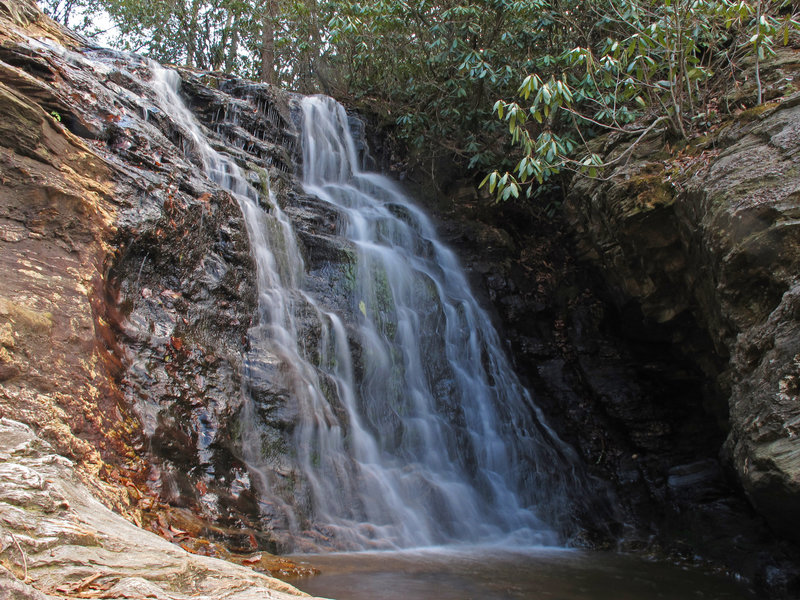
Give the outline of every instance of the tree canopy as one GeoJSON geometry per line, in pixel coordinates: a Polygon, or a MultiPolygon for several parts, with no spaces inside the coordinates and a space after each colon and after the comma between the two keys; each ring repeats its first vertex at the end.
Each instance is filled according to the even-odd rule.
{"type": "Polygon", "coordinates": [[[280,84],[304,93],[321,91],[371,109],[391,120],[416,161],[423,164],[440,156],[453,157],[477,174],[497,169],[483,180],[500,201],[531,192],[565,169],[595,175],[604,161],[587,149],[586,141],[605,131],[627,131],[637,136],[658,127],[684,138],[725,108],[716,104],[720,87],[736,85],[743,74],[739,66],[747,57],[754,58],[760,95],[759,67],[778,44],[787,43],[798,27],[796,3],[788,0],[247,0],[40,0],[45,10],[55,18],[92,36],[113,23],[113,46],[146,54],[158,61],[209,70],[218,70],[280,84]]]}

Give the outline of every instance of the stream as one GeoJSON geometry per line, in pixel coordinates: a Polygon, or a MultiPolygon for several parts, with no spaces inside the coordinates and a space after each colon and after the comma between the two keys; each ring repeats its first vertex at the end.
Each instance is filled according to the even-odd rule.
{"type": "Polygon", "coordinates": [[[339,600],[652,600],[684,600],[697,599],[720,600],[745,600],[755,598],[734,581],[696,569],[619,554],[551,549],[509,550],[490,547],[474,547],[461,550],[450,548],[384,553],[377,552],[295,556],[296,560],[308,563],[321,570],[320,575],[291,582],[309,594],[339,600]]]}

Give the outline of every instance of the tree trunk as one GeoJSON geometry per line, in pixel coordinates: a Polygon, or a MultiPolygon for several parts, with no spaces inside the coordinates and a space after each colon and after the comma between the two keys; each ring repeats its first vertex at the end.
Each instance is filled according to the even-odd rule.
{"type": "Polygon", "coordinates": [[[755,75],[757,86],[757,103],[760,105],[763,101],[763,95],[761,78],[760,73],[761,31],[761,27],[762,7],[761,0],[758,0],[756,6],[756,35],[758,36],[755,45],[755,75]]]}
{"type": "Polygon", "coordinates": [[[229,37],[232,33],[233,15],[232,11],[228,10],[226,16],[225,24],[221,33],[221,40],[218,48],[214,53],[212,67],[213,70],[219,70],[224,62],[227,68],[228,60],[227,62],[227,49],[229,37]]]}
{"type": "Polygon", "coordinates": [[[274,26],[276,15],[276,0],[266,0],[262,17],[262,33],[261,56],[261,80],[267,83],[276,84],[275,55],[275,35],[274,26]]]}
{"type": "Polygon", "coordinates": [[[238,27],[239,20],[238,18],[233,21],[233,27],[232,27],[230,43],[227,52],[224,71],[229,74],[233,72],[236,64],[236,58],[238,54],[238,44],[239,40],[238,27]]]}
{"type": "Polygon", "coordinates": [[[315,91],[313,82],[315,78],[316,63],[320,42],[319,27],[317,13],[317,5],[316,0],[305,0],[309,16],[307,24],[308,30],[308,46],[304,53],[302,61],[303,65],[303,71],[301,75],[299,88],[302,92],[309,93],[315,91]]]}
{"type": "Polygon", "coordinates": [[[63,20],[62,22],[65,27],[70,27],[70,18],[74,3],[74,0],[70,0],[65,3],[63,14],[63,20]]]}
{"type": "Polygon", "coordinates": [[[200,8],[201,0],[192,0],[187,35],[187,47],[186,66],[190,68],[194,68],[194,60],[197,46],[198,24],[198,17],[200,8]]]}
{"type": "Polygon", "coordinates": [[[319,21],[317,0],[306,0],[309,11],[309,36],[310,48],[308,58],[308,68],[311,79],[307,92],[315,92],[320,90],[327,95],[334,95],[334,78],[329,64],[323,54],[323,46],[320,31],[321,29],[319,21]]]}

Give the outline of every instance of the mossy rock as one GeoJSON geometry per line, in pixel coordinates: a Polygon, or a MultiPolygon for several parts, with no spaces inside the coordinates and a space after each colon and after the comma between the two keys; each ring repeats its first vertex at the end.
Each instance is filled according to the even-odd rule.
{"type": "Polygon", "coordinates": [[[648,167],[637,174],[616,183],[609,191],[608,205],[618,212],[621,217],[632,217],[639,214],[646,213],[671,206],[675,200],[675,192],[672,185],[667,179],[667,174],[661,165],[654,168],[648,167]]]}

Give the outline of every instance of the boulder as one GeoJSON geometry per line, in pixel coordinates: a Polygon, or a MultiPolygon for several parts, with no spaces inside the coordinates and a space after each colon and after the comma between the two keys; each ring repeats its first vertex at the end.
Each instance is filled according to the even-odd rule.
{"type": "Polygon", "coordinates": [[[260,600],[266,598],[281,600],[309,596],[290,585],[248,568],[215,558],[192,554],[152,533],[143,530],[101,504],[76,474],[74,463],[58,454],[27,425],[6,418],[0,420],[0,551],[4,559],[0,571],[0,598],[29,598],[33,600],[68,597],[151,598],[162,600],[210,599],[260,600]]]}

